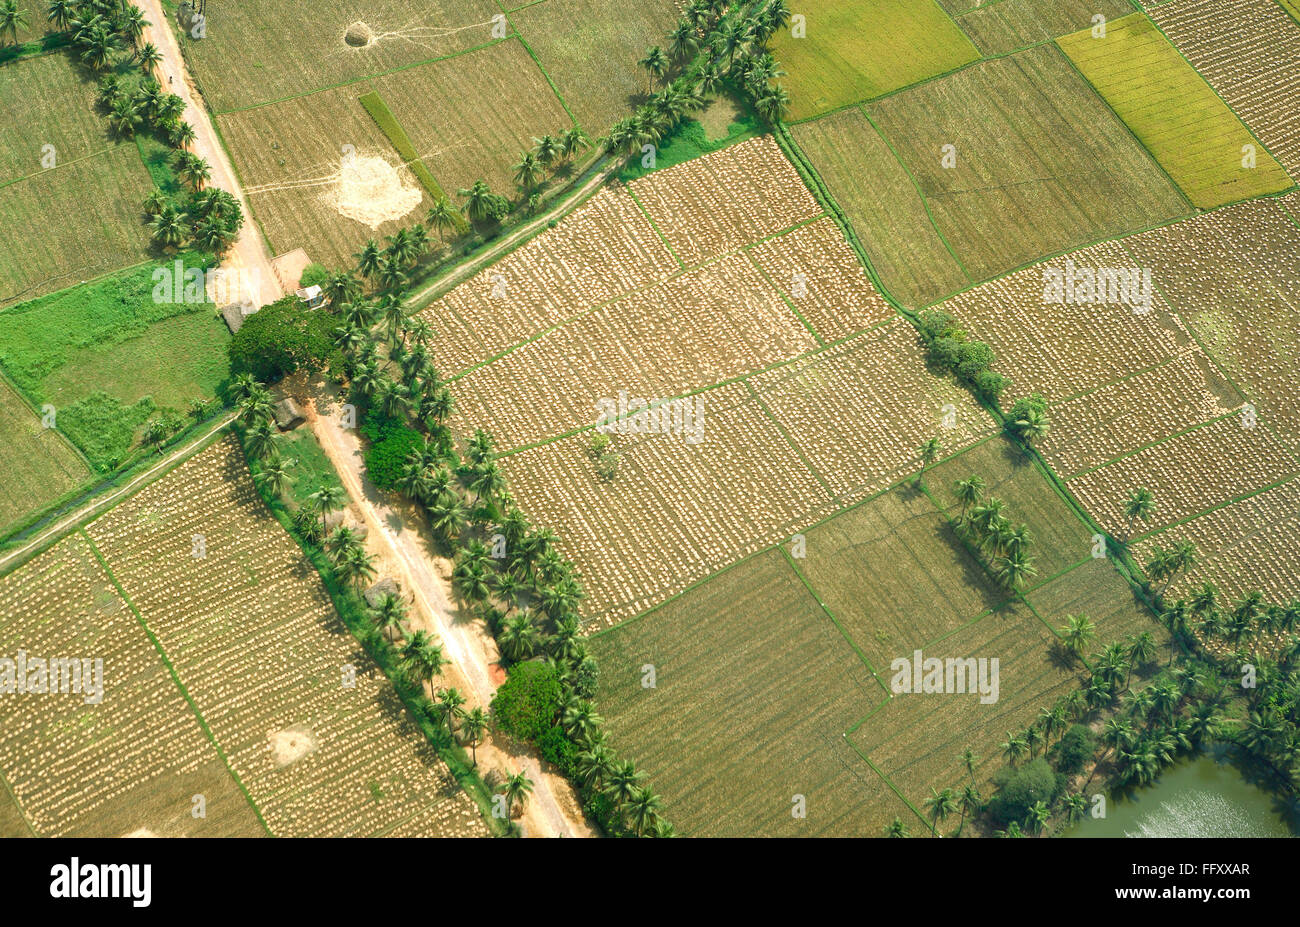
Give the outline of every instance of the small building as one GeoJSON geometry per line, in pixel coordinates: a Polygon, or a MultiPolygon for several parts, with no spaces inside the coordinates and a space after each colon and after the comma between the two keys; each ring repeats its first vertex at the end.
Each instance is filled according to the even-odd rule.
{"type": "Polygon", "coordinates": [[[296,294],[297,298],[305,304],[310,309],[316,309],[323,305],[325,301],[325,295],[319,285],[313,285],[308,287],[297,289],[296,294]]]}

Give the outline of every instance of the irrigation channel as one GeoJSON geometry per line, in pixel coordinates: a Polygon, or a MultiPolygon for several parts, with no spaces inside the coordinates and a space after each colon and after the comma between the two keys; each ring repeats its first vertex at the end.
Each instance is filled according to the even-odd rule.
{"type": "Polygon", "coordinates": [[[1288,837],[1300,834],[1300,811],[1281,794],[1255,782],[1255,777],[1246,769],[1235,764],[1226,750],[1216,749],[1173,766],[1150,785],[1110,796],[1105,818],[1087,817],[1061,836],[1071,837],[1117,837],[1162,838],[1207,837],[1257,838],[1288,837]]]}

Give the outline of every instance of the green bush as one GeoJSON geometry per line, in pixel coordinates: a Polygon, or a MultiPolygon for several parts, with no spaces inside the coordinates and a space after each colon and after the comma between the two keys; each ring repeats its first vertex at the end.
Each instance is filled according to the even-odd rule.
{"type": "Polygon", "coordinates": [[[1096,740],[1091,730],[1085,725],[1075,724],[1064,735],[1057,746],[1056,761],[1057,771],[1068,776],[1079,773],[1093,756],[1096,749],[1096,740]]]}
{"type": "Polygon", "coordinates": [[[537,746],[542,757],[548,762],[552,764],[566,777],[571,778],[574,772],[574,763],[578,750],[559,725],[553,725],[537,739],[537,746]]]}
{"type": "Polygon", "coordinates": [[[319,263],[311,263],[306,266],[300,275],[299,284],[300,288],[306,288],[314,285],[324,287],[327,283],[331,275],[329,269],[319,263]]]}
{"type": "Polygon", "coordinates": [[[1040,800],[1050,804],[1058,790],[1057,777],[1045,759],[1040,756],[1018,768],[1005,767],[995,775],[997,791],[986,809],[990,819],[997,827],[1004,827],[1012,822],[1023,823],[1030,807],[1040,800]]]}
{"type": "Polygon", "coordinates": [[[404,468],[412,451],[423,445],[423,438],[417,431],[405,426],[400,426],[385,430],[379,441],[369,444],[365,452],[365,461],[367,473],[375,485],[382,490],[391,491],[396,490],[404,468]]]}
{"type": "Polygon", "coordinates": [[[505,683],[500,686],[491,703],[493,716],[499,728],[516,737],[536,742],[555,724],[562,698],[561,684],[555,667],[541,662],[529,661],[512,667],[505,683]]]}
{"type": "Polygon", "coordinates": [[[299,369],[317,371],[331,365],[337,366],[342,362],[331,335],[338,322],[325,311],[307,309],[294,295],[289,295],[248,316],[228,346],[233,377],[248,372],[261,383],[271,383],[299,369]]]}

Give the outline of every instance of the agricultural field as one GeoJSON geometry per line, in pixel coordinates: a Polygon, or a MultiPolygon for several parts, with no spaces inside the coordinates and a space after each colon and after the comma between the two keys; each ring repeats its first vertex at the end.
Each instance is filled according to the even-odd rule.
{"type": "Polygon", "coordinates": [[[1107,24],[1104,38],[1095,38],[1088,28],[1059,40],[1062,49],[1197,207],[1207,209],[1233,202],[1288,189],[1294,185],[1281,166],[1260,148],[1254,137],[1143,13],[1136,13],[1107,24]],[[1258,151],[1255,165],[1243,166],[1243,152],[1249,146],[1258,151]]]}
{"type": "Polygon", "coordinates": [[[1188,212],[1180,194],[1152,159],[1055,46],[1044,45],[1004,58],[983,61],[942,79],[930,82],[868,105],[869,114],[913,177],[937,227],[971,278],[980,281],[1048,255],[1122,233],[1149,227],[1188,212]]]}
{"type": "Polygon", "coordinates": [[[892,817],[907,817],[916,829],[923,826],[881,779],[846,747],[841,733],[884,700],[888,693],[837,630],[778,550],[767,550],[635,620],[589,639],[603,670],[597,700],[614,747],[647,771],[679,833],[688,836],[877,836],[892,817]],[[790,813],[793,795],[807,798],[808,818],[795,820],[790,813]],[[646,665],[654,667],[655,687],[642,688],[646,665]],[[781,615],[781,621],[754,621],[754,615],[781,615]]]}
{"type": "Polygon", "coordinates": [[[838,3],[831,0],[798,0],[787,5],[792,14],[806,17],[806,37],[795,37],[791,28],[780,32],[772,50],[788,74],[792,104],[788,117],[792,122],[806,119],[951,71],[980,57],[976,49],[934,0],[862,0],[852,3],[838,3]]]}
{"type": "Polygon", "coordinates": [[[979,3],[974,0],[956,0],[947,4],[957,23],[985,56],[1005,54],[1028,45],[1053,39],[1092,26],[1095,16],[1104,16],[1108,22],[1132,12],[1132,6],[1124,0],[1001,0],[979,3]],[[951,10],[955,6],[967,8],[963,10],[951,10]]]}
{"type": "Polygon", "coordinates": [[[1300,59],[1300,24],[1276,0],[1171,0],[1150,9],[1150,16],[1170,40],[1295,179],[1300,173],[1300,114],[1293,102],[1300,94],[1300,71],[1293,64],[1300,59]]]}
{"type": "Polygon", "coordinates": [[[57,411],[57,425],[99,470],[110,470],[123,460],[133,445],[138,428],[156,408],[184,414],[194,400],[217,399],[230,374],[225,349],[231,335],[212,304],[158,301],[154,299],[154,272],[160,268],[174,272],[176,260],[185,268],[206,266],[199,256],[186,254],[159,264],[148,264],[16,305],[0,313],[0,365],[35,406],[50,405],[57,411]]]}
{"type": "Polygon", "coordinates": [[[56,429],[44,427],[38,413],[4,380],[0,378],[0,432],[5,435],[4,449],[0,456],[5,478],[0,485],[0,533],[26,514],[43,506],[87,481],[92,474],[85,461],[56,429]]]}
{"type": "Polygon", "coordinates": [[[141,203],[153,185],[136,145],[110,138],[103,117],[94,110],[94,83],[82,76],[66,53],[57,52],[0,64],[0,308],[142,261],[147,255],[148,237],[141,218],[141,203]]]}
{"type": "Polygon", "coordinates": [[[426,62],[448,58],[494,41],[492,19],[502,11],[492,0],[428,0],[416,7],[398,0],[337,0],[291,5],[268,0],[253,0],[210,9],[200,39],[189,29],[177,27],[189,65],[197,79],[208,107],[220,114],[346,84],[426,62]]]}
{"type": "Polygon", "coordinates": [[[793,136],[831,193],[842,206],[860,242],[886,289],[905,306],[916,308],[961,289],[972,282],[938,228],[916,181],[861,107],[851,107],[792,128],[793,136]]]}
{"type": "Polygon", "coordinates": [[[85,533],[122,595],[154,638],[192,704],[273,835],[380,835],[417,815],[429,814],[425,834],[480,836],[487,832],[474,802],[458,786],[381,675],[367,672],[368,660],[341,623],[315,573],[260,500],[235,439],[227,436],[89,525],[85,533]],[[358,667],[355,687],[340,684],[345,663],[358,667]]]}
{"type": "Polygon", "coordinates": [[[521,44],[514,40],[473,52],[461,59],[423,64],[393,74],[217,116],[216,121],[237,166],[261,228],[275,254],[304,247],[312,260],[330,266],[349,266],[367,238],[379,238],[424,217],[433,200],[359,101],[366,93],[378,92],[407,134],[435,180],[449,196],[481,178],[498,191],[514,189],[509,166],[534,136],[566,130],[572,123],[521,44]],[[493,101],[491,105],[470,104],[470,100],[493,101]]]}
{"type": "Polygon", "coordinates": [[[570,0],[564,4],[516,2],[510,5],[521,7],[508,13],[510,25],[517,30],[578,125],[592,138],[598,137],[645,100],[648,88],[646,72],[634,64],[655,44],[668,49],[668,34],[676,23],[680,12],[678,0],[655,0],[627,5],[619,0],[570,0]]]}

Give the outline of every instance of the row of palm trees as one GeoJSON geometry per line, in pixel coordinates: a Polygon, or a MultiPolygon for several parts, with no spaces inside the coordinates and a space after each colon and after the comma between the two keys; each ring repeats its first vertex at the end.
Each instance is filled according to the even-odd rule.
{"type": "MultiPolygon", "coordinates": [[[[491,435],[479,428],[458,450],[447,422],[455,401],[430,361],[428,323],[405,315],[399,288],[385,290],[375,302],[365,297],[354,275],[331,274],[324,287],[328,311],[338,317],[337,342],[344,355],[348,397],[392,421],[404,422],[424,436],[402,465],[397,489],[426,516],[436,538],[453,555],[453,583],[458,594],[484,621],[497,640],[505,666],[540,657],[554,666],[567,697],[558,723],[580,752],[598,747],[602,765],[610,754],[592,704],[596,667],[581,637],[577,609],[584,593],[572,565],[560,554],[553,531],[533,527],[509,494],[491,435]]],[[[637,779],[635,793],[622,784],[609,793],[599,786],[617,816],[611,827],[642,835],[672,832],[659,816],[660,799],[637,779]]],[[[402,263],[419,251],[419,237],[392,235],[378,260],[402,263]]],[[[431,710],[442,715],[453,732],[462,720],[454,690],[440,690],[431,710]]],[[[472,748],[481,734],[472,723],[468,733],[472,748]]],[[[510,802],[513,809],[527,793],[517,789],[510,802]]],[[[381,620],[389,627],[394,621],[388,609],[381,620]]],[[[601,771],[593,781],[605,782],[601,771]]]]}
{"type": "Polygon", "coordinates": [[[979,475],[973,475],[953,483],[953,490],[961,506],[956,522],[957,529],[982,553],[987,556],[990,570],[999,583],[1009,591],[1020,591],[1029,579],[1037,575],[1031,551],[1033,544],[1032,536],[1025,524],[1013,524],[1006,515],[1006,502],[998,497],[984,497],[985,482],[979,475]]]}

